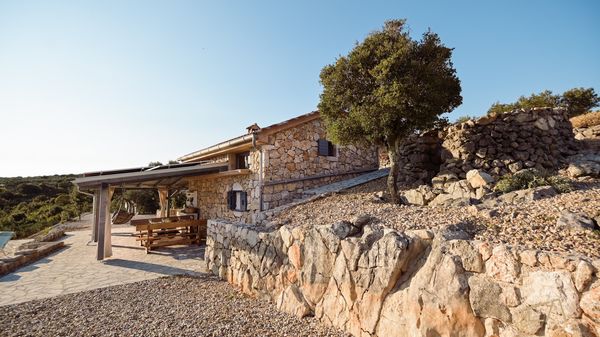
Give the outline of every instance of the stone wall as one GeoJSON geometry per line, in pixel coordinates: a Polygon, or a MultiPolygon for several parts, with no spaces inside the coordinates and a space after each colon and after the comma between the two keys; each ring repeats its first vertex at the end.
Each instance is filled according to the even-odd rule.
{"type": "Polygon", "coordinates": [[[358,171],[378,168],[378,155],[375,147],[345,146],[336,146],[336,156],[319,156],[317,144],[318,139],[326,139],[326,132],[322,121],[317,119],[292,128],[286,129],[269,136],[268,144],[261,147],[264,152],[264,181],[266,185],[263,190],[263,201],[264,209],[269,209],[283,205],[302,197],[305,190],[355,177],[358,171]]]}
{"type": "Polygon", "coordinates": [[[584,257],[550,255],[539,251],[518,251],[504,245],[492,247],[486,243],[460,239],[461,232],[431,232],[423,230],[403,233],[370,225],[370,218],[362,216],[353,223],[343,222],[330,226],[286,227],[265,231],[246,225],[209,221],[205,261],[212,272],[240,288],[243,292],[276,302],[279,309],[301,316],[314,315],[317,319],[359,336],[600,336],[600,281],[598,277],[600,261],[592,261],[584,257]]]}
{"type": "Polygon", "coordinates": [[[0,259],[0,277],[16,270],[25,265],[36,261],[50,254],[55,251],[64,247],[64,241],[60,241],[56,242],[35,242],[29,243],[27,248],[16,251],[14,256],[6,256],[0,259]]]}
{"type": "MultiPolygon", "coordinates": [[[[399,183],[410,185],[420,185],[428,183],[439,171],[440,165],[442,164],[441,157],[443,135],[442,131],[434,130],[420,135],[412,135],[400,146],[400,175],[398,179],[399,183]]],[[[387,151],[384,147],[379,147],[379,163],[380,167],[389,167],[390,163],[387,151]]]]}
{"type": "Polygon", "coordinates": [[[260,188],[259,183],[260,151],[252,151],[249,157],[250,173],[230,176],[223,176],[211,175],[188,178],[188,189],[191,191],[197,191],[198,203],[201,218],[208,219],[220,218],[233,220],[241,222],[254,223],[259,212],[260,214],[260,188]],[[232,190],[235,184],[239,184],[243,191],[247,192],[248,211],[244,212],[237,212],[228,209],[227,200],[227,192],[232,190]]]}
{"type": "MultiPolygon", "coordinates": [[[[576,136],[574,136],[572,126],[563,109],[537,108],[525,110],[517,110],[494,116],[488,116],[449,126],[442,130],[434,130],[421,135],[412,135],[400,149],[400,163],[401,173],[398,182],[410,185],[419,185],[429,183],[438,173],[455,175],[459,178],[465,179],[467,172],[473,169],[481,169],[496,177],[533,167],[540,169],[557,170],[564,164],[567,157],[574,154],[581,148],[581,143],[575,139],[583,139],[584,130],[575,130],[576,136]]],[[[385,149],[380,149],[380,164],[389,166],[385,149]]],[[[595,131],[585,130],[587,136],[592,135],[595,131]]]]}
{"type": "Polygon", "coordinates": [[[573,134],[572,126],[564,109],[556,108],[535,108],[526,110],[518,110],[494,116],[488,116],[450,126],[445,131],[442,157],[443,163],[439,170],[443,172],[453,172],[463,179],[467,172],[473,169],[482,169],[495,176],[499,176],[516,172],[522,169],[532,167],[553,170],[558,169],[568,156],[577,152],[578,146],[573,134]]]}

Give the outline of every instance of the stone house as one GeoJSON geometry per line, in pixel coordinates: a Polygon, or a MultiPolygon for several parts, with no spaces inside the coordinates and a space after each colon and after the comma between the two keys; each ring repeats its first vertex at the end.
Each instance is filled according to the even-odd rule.
{"type": "Polygon", "coordinates": [[[373,147],[339,146],[329,141],[322,121],[318,112],[312,112],[263,128],[255,124],[247,128],[246,134],[185,155],[180,158],[181,163],[158,166],[101,171],[85,173],[74,181],[80,192],[93,195],[93,221],[92,240],[98,243],[97,259],[112,256],[110,206],[113,193],[116,189],[157,189],[160,201],[160,217],[170,216],[170,197],[180,190],[187,190],[188,196],[187,205],[199,208],[199,220],[220,218],[247,223],[256,223],[264,217],[264,211],[283,205],[303,196],[304,191],[334,182],[351,178],[365,172],[375,170],[379,167],[377,149],[373,147]]]}
{"type": "Polygon", "coordinates": [[[182,163],[200,162],[209,164],[224,163],[221,172],[187,177],[188,191],[197,195],[197,206],[200,210],[200,217],[208,219],[221,218],[250,223],[256,223],[260,212],[283,205],[301,197],[306,190],[352,177],[379,168],[377,151],[375,147],[342,146],[336,145],[328,140],[323,122],[320,118],[319,113],[315,111],[263,128],[255,124],[247,128],[247,133],[240,136],[188,154],[178,158],[182,163]]]}

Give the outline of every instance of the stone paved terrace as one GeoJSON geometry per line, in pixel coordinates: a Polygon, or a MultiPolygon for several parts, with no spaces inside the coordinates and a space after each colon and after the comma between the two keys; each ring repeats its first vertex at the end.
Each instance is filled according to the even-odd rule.
{"type": "Polygon", "coordinates": [[[0,278],[0,306],[60,295],[161,277],[166,275],[185,274],[193,275],[202,272],[204,267],[204,248],[196,245],[188,246],[178,246],[161,248],[148,255],[131,234],[135,229],[128,225],[113,226],[112,233],[113,257],[100,261],[96,260],[96,243],[89,242],[91,237],[91,229],[71,232],[67,232],[64,239],[66,247],[44,258],[0,278]]]}

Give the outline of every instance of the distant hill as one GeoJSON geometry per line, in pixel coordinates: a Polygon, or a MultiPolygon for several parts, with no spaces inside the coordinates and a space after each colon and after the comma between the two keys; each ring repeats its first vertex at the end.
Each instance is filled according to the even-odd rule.
{"type": "Polygon", "coordinates": [[[78,193],[71,182],[77,175],[54,175],[50,176],[0,178],[0,230],[16,231],[18,238],[23,238],[31,235],[45,228],[77,217],[82,213],[91,210],[91,197],[78,193]]]}

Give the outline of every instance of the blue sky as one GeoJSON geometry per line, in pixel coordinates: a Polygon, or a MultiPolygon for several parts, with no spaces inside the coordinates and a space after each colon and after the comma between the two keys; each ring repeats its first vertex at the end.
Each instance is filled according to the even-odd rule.
{"type": "Polygon", "coordinates": [[[296,1],[0,1],[0,176],[76,173],[104,169],[141,166],[155,160],[166,161],[243,133],[245,127],[255,122],[263,126],[314,110],[321,90],[318,80],[320,69],[348,51],[371,31],[380,29],[386,19],[406,18],[415,39],[430,27],[448,47],[455,48],[453,61],[462,83],[463,105],[447,116],[452,120],[461,115],[483,115],[492,103],[514,101],[518,96],[547,89],[559,92],[575,87],[592,87],[600,92],[600,1],[296,1]]]}

